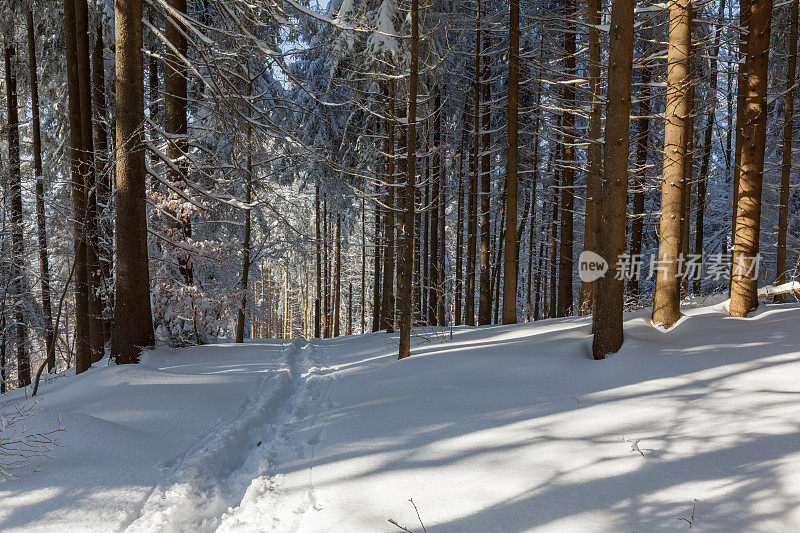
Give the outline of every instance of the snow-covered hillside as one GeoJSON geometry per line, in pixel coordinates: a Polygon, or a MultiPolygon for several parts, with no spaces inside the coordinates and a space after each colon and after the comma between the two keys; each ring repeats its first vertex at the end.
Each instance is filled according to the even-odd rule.
{"type": "MultiPolygon", "coordinates": [[[[690,309],[670,334],[653,329],[644,314],[627,315],[624,350],[606,361],[591,361],[589,321],[584,318],[551,320],[517,326],[456,329],[452,340],[438,334],[419,339],[410,359],[395,361],[395,337],[380,334],[324,340],[267,341],[149,353],[139,366],[94,368],[81,376],[60,377],[44,385],[33,423],[44,431],[63,422],[62,447],[17,472],[17,478],[0,483],[0,531],[316,531],[349,532],[401,531],[390,519],[411,530],[422,531],[412,499],[428,532],[605,531],[684,531],[729,531],[799,531],[800,521],[800,306],[765,306],[747,320],[727,317],[718,306],[690,309]]],[[[18,392],[1,398],[5,416],[24,397],[18,392]]]]}

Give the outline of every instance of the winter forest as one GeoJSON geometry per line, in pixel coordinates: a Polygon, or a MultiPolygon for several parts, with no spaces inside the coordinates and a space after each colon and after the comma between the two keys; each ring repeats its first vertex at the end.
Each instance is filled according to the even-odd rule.
{"type": "MultiPolygon", "coordinates": [[[[290,384],[282,397],[294,399],[301,375],[368,362],[366,340],[323,340],[365,335],[388,360],[422,357],[436,346],[479,344],[491,335],[533,335],[513,353],[515,366],[545,349],[566,353],[559,327],[582,331],[574,367],[607,375],[629,352],[720,353],[723,346],[772,346],[746,335],[793,335],[800,287],[800,205],[796,121],[799,0],[316,0],[0,0],[0,96],[2,215],[0,241],[0,411],[18,400],[58,393],[83,374],[86,395],[113,375],[95,369],[140,363],[138,372],[164,371],[157,354],[204,354],[239,344],[261,364],[271,350],[285,355],[290,384]],[[303,349],[340,354],[336,363],[294,353],[303,349]],[[759,329],[755,321],[772,311],[780,317],[759,329]]],[[[31,457],[56,455],[70,424],[46,426],[31,440],[2,437],[7,420],[0,415],[0,490],[31,457]]],[[[483,515],[461,522],[416,508],[411,492],[397,504],[409,518],[348,530],[409,530],[439,523],[458,531],[510,531],[483,515]]],[[[199,527],[199,502],[186,516],[165,512],[122,519],[121,526],[157,530],[157,521],[182,516],[171,531],[225,528],[224,506],[199,527]]],[[[691,527],[703,505],[700,493],[684,495],[666,523],[636,522],[643,531],[691,527]]],[[[755,515],[760,525],[800,526],[795,514],[755,515]]],[[[33,403],[16,404],[11,421],[45,420],[33,403]]],[[[220,501],[239,503],[243,492],[229,479],[220,501]]],[[[660,460],[657,454],[622,436],[640,460],[660,460]]],[[[544,522],[545,529],[581,530],[583,522],[544,522]]],[[[324,396],[328,381],[320,377],[302,393],[324,396]]],[[[582,530],[611,531],[634,523],[614,521],[582,530]]],[[[798,357],[792,342],[771,356],[798,357]]]]}

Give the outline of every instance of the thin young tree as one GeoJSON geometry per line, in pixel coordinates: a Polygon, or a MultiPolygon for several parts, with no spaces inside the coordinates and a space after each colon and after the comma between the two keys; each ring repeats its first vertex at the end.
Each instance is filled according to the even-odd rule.
{"type": "Polygon", "coordinates": [[[42,161],[41,138],[41,125],[39,103],[38,76],[36,52],[36,40],[34,28],[32,7],[28,7],[26,14],[26,22],[29,62],[29,73],[31,112],[33,155],[36,201],[37,229],[42,302],[45,333],[45,346],[48,357],[47,364],[47,372],[53,372],[55,368],[55,351],[53,347],[54,338],[50,284],[50,275],[46,217],[44,195],[44,181],[42,161]]]}

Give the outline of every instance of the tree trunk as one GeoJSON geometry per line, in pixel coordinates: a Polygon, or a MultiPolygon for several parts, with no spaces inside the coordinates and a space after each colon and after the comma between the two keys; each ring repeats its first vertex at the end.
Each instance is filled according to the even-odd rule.
{"type": "Polygon", "coordinates": [[[143,121],[142,18],[142,0],[117,0],[115,4],[115,34],[117,111],[116,128],[117,150],[117,204],[116,228],[117,240],[117,274],[112,355],[118,364],[137,363],[141,349],[154,345],[153,323],[150,302],[150,285],[148,265],[147,226],[145,187],[146,178],[143,121]]]}
{"type": "Polygon", "coordinates": [[[436,281],[436,299],[437,321],[438,325],[442,326],[446,325],[445,320],[445,257],[446,253],[445,228],[447,197],[444,160],[442,144],[442,111],[441,92],[438,83],[436,89],[435,106],[438,111],[435,116],[436,126],[435,130],[436,160],[437,180],[439,184],[439,194],[437,224],[438,238],[437,257],[438,265],[437,269],[438,277],[436,281]]]}
{"type": "Polygon", "coordinates": [[[403,239],[403,259],[400,263],[400,285],[398,289],[400,304],[400,332],[398,358],[402,359],[410,356],[410,348],[412,317],[412,268],[414,243],[415,193],[416,157],[416,121],[419,68],[419,0],[411,0],[411,50],[409,79],[407,153],[405,195],[405,211],[399,233],[403,239]]]}
{"type": "Polygon", "coordinates": [[[314,322],[314,338],[320,338],[322,334],[321,302],[322,298],[322,279],[321,248],[322,247],[321,236],[320,203],[319,183],[315,183],[315,225],[316,247],[316,296],[314,304],[314,311],[315,315],[314,322]]]}
{"type": "Polygon", "coordinates": [[[340,337],[341,300],[341,267],[342,263],[341,258],[341,215],[337,212],[335,231],[335,286],[334,315],[334,337],[340,337]]]}
{"type": "MultiPolygon", "coordinates": [[[[636,160],[636,168],[633,199],[633,218],[631,226],[630,256],[636,260],[641,256],[642,250],[645,192],[647,168],[649,132],[650,126],[649,116],[651,112],[649,84],[651,80],[651,74],[650,67],[641,69],[641,80],[643,91],[639,105],[639,112],[636,160]]],[[[627,281],[627,289],[629,297],[638,301],[640,280],[640,271],[632,270],[627,281]]]]}
{"type": "Polygon", "coordinates": [[[594,359],[604,359],[608,354],[617,352],[623,343],[623,324],[624,284],[621,276],[614,276],[618,258],[625,250],[625,234],[628,176],[628,161],[630,134],[629,123],[630,114],[634,31],[634,0],[619,0],[612,3],[608,77],[609,81],[605,133],[605,157],[603,171],[603,190],[600,202],[599,225],[604,229],[596,243],[598,253],[609,263],[609,271],[597,281],[595,297],[595,309],[593,355],[594,359]]]}
{"type": "MultiPolygon", "coordinates": [[[[243,343],[244,339],[245,321],[245,313],[247,305],[247,295],[249,288],[249,272],[251,264],[250,252],[251,234],[251,210],[249,207],[252,201],[252,126],[248,121],[247,130],[247,147],[245,181],[245,201],[248,206],[245,210],[244,231],[242,247],[242,269],[240,289],[242,291],[241,302],[238,312],[236,332],[236,343],[243,343]]],[[[252,93],[252,86],[249,86],[248,95],[252,93]]]]}
{"type": "MultiPolygon", "coordinates": [[[[781,284],[786,282],[786,259],[788,212],[792,158],[792,137],[793,113],[797,56],[798,20],[798,0],[793,0],[791,7],[791,22],[789,42],[789,60],[786,77],[786,93],[784,103],[784,125],[782,151],[781,182],[779,210],[779,219],[776,268],[777,272],[777,283],[781,284]]],[[[774,297],[775,303],[785,303],[785,293],[774,297]]]]}
{"type": "Polygon", "coordinates": [[[7,129],[9,176],[12,253],[11,278],[14,284],[14,308],[15,336],[17,360],[18,387],[24,387],[31,383],[30,362],[26,347],[27,335],[24,312],[25,280],[25,259],[20,157],[18,105],[17,93],[15,47],[7,44],[5,48],[5,72],[7,107],[7,129]]]}
{"type": "MultiPolygon", "coordinates": [[[[704,247],[704,215],[708,174],[711,156],[715,118],[716,105],[711,105],[708,112],[703,144],[703,155],[697,188],[697,209],[695,223],[695,240],[694,253],[700,262],[698,268],[702,270],[704,247]]],[[[714,31],[714,42],[711,52],[711,58],[713,62],[709,91],[712,98],[716,98],[719,72],[718,61],[721,34],[724,23],[725,0],[721,0],[717,17],[718,26],[714,31]]],[[[692,292],[696,295],[701,295],[701,276],[693,280],[692,292]]],[[[790,87],[794,82],[794,72],[793,71],[789,80],[790,87]]],[[[794,41],[796,42],[796,33],[794,41]]]]}
{"type": "Polygon", "coordinates": [[[656,324],[670,329],[680,316],[680,279],[678,271],[678,262],[682,249],[683,192],[685,185],[687,135],[686,118],[690,109],[688,99],[691,80],[689,60],[691,43],[690,21],[691,15],[691,5],[689,0],[674,0],[670,3],[669,16],[669,31],[665,135],[658,263],[652,320],[656,324]]]}
{"type": "Polygon", "coordinates": [[[457,212],[456,233],[456,254],[455,277],[454,306],[454,318],[453,323],[457,326],[461,325],[463,321],[462,314],[462,299],[464,291],[464,263],[463,259],[464,237],[464,165],[465,151],[467,148],[467,135],[466,122],[469,111],[468,106],[468,99],[465,98],[463,115],[461,129],[461,137],[458,155],[459,164],[457,176],[458,182],[457,212]]]}
{"type": "Polygon", "coordinates": [[[474,67],[475,71],[474,88],[472,147],[470,161],[470,179],[468,189],[468,228],[466,285],[465,302],[465,321],[468,326],[475,326],[475,300],[477,268],[478,195],[480,140],[480,112],[481,92],[480,73],[482,40],[480,23],[481,7],[481,0],[477,0],[476,35],[475,43],[476,49],[474,67]]]}
{"type": "MultiPolygon", "coordinates": [[[[589,127],[589,143],[587,151],[588,164],[586,212],[584,228],[584,251],[595,251],[595,236],[597,232],[596,221],[596,214],[599,210],[599,202],[602,192],[602,178],[601,173],[603,164],[602,157],[602,106],[599,93],[600,69],[600,19],[599,8],[600,0],[588,0],[588,35],[589,63],[588,72],[589,92],[591,100],[589,127]]],[[[593,293],[594,283],[582,281],[579,314],[583,315],[590,314],[593,308],[593,293]]]]}
{"type": "Polygon", "coordinates": [[[75,14],[75,4],[73,0],[64,0],[65,49],[67,70],[70,141],[71,189],[74,222],[73,235],[73,249],[75,265],[75,331],[74,336],[76,368],[77,373],[85,371],[90,366],[89,321],[89,296],[87,280],[88,272],[86,261],[86,241],[84,231],[84,225],[86,213],[86,198],[81,166],[82,150],[80,96],[78,70],[75,14]]]}
{"type": "Polygon", "coordinates": [[[508,108],[508,150],[506,174],[506,213],[505,246],[503,289],[503,307],[502,320],[503,324],[513,324],[517,322],[516,305],[518,268],[517,261],[517,237],[516,233],[517,219],[518,165],[518,104],[519,82],[519,56],[520,52],[519,37],[519,0],[510,0],[510,26],[508,108]]]}
{"type": "MultiPolygon", "coordinates": [[[[380,328],[381,308],[381,248],[379,244],[381,232],[381,210],[379,204],[375,202],[374,240],[375,242],[373,264],[373,306],[372,331],[377,332],[380,328]]],[[[375,190],[376,198],[380,198],[380,184],[376,183],[375,190]]]]}
{"type": "Polygon", "coordinates": [[[44,182],[41,151],[41,134],[38,89],[38,78],[35,39],[32,10],[28,8],[26,15],[27,34],[29,58],[29,72],[34,169],[35,179],[37,230],[41,283],[42,305],[45,330],[45,346],[48,357],[47,364],[47,372],[53,372],[55,368],[55,352],[53,348],[54,340],[50,283],[48,245],[44,196],[44,182]]]}
{"type": "Polygon", "coordinates": [[[730,239],[732,256],[731,267],[731,279],[733,279],[733,248],[735,244],[738,211],[737,204],[741,171],[740,162],[743,143],[743,131],[745,124],[746,102],[748,88],[743,65],[747,57],[748,36],[745,32],[750,26],[750,15],[752,0],[739,0],[739,29],[740,27],[737,81],[736,116],[736,133],[734,151],[734,169],[731,208],[732,215],[731,226],[731,235],[730,239]]]}
{"type": "MultiPolygon", "coordinates": [[[[439,211],[438,207],[441,200],[441,193],[438,169],[436,165],[436,157],[435,153],[438,149],[438,145],[436,141],[436,120],[434,116],[434,130],[433,149],[434,153],[433,158],[434,162],[430,173],[431,191],[431,196],[429,204],[429,225],[428,286],[428,324],[433,325],[438,325],[437,320],[438,315],[437,308],[438,278],[439,278],[438,263],[439,248],[438,233],[438,228],[439,224],[438,215],[439,211]]],[[[434,104],[437,110],[438,105],[434,104]]]]}
{"type": "MultiPolygon", "coordinates": [[[[185,181],[187,177],[188,131],[187,108],[187,83],[188,69],[181,57],[187,56],[187,43],[184,33],[186,29],[174,16],[168,16],[166,22],[166,39],[169,44],[165,50],[166,58],[164,72],[165,83],[164,90],[164,128],[168,138],[166,143],[168,159],[174,164],[167,169],[167,179],[176,188],[180,190],[185,189],[185,181]]],[[[174,216],[168,217],[168,225],[175,238],[186,243],[191,237],[192,231],[190,218],[188,214],[171,213],[174,216]]],[[[194,283],[190,257],[186,254],[178,253],[179,270],[187,286],[194,283]]],[[[177,13],[186,14],[186,0],[168,0],[168,6],[177,13]]],[[[248,143],[252,133],[248,129],[248,143]]]]}
{"type": "Polygon", "coordinates": [[[87,0],[75,0],[76,34],[78,73],[78,80],[80,96],[81,130],[81,171],[86,197],[85,233],[86,249],[89,316],[89,338],[92,363],[98,361],[104,356],[105,344],[102,316],[102,303],[97,290],[101,285],[99,258],[99,244],[97,218],[97,203],[95,181],[94,145],[93,140],[90,53],[88,30],[88,9],[87,0]]]}
{"type": "Polygon", "coordinates": [[[387,333],[393,333],[395,317],[394,308],[395,303],[394,288],[395,254],[395,214],[394,210],[395,204],[394,181],[395,165],[394,156],[395,134],[394,105],[395,96],[394,81],[389,79],[386,83],[388,102],[388,118],[385,122],[386,132],[386,144],[385,177],[386,187],[385,202],[387,207],[386,218],[384,226],[386,246],[383,264],[383,285],[381,311],[382,320],[381,329],[385,329],[387,333]]]}
{"type": "MultiPolygon", "coordinates": [[[[563,105],[567,110],[563,112],[563,152],[564,166],[561,173],[562,182],[561,191],[561,223],[559,260],[558,309],[558,317],[571,316],[573,307],[573,259],[574,195],[573,189],[574,181],[574,174],[573,161],[575,155],[573,133],[575,121],[574,115],[570,109],[575,104],[575,86],[571,83],[566,83],[563,87],[563,105]]],[[[565,35],[565,49],[564,68],[567,76],[575,76],[575,55],[576,45],[575,34],[570,28],[565,35]]],[[[574,0],[564,0],[565,13],[568,17],[574,13],[574,0]]]]}
{"type": "MultiPolygon", "coordinates": [[[[684,186],[682,194],[681,245],[681,257],[683,261],[683,270],[679,272],[680,280],[680,293],[682,299],[688,295],[688,276],[689,272],[687,267],[690,249],[691,194],[693,177],[694,149],[694,112],[695,104],[694,99],[695,59],[692,53],[690,44],[689,67],[690,84],[687,91],[687,102],[689,107],[685,122],[686,128],[686,154],[684,160],[685,167],[684,176],[684,186]]],[[[693,24],[690,16],[690,36],[691,36],[693,24]]]]}
{"type": "Polygon", "coordinates": [[[106,126],[105,75],[103,25],[98,23],[97,34],[92,54],[92,99],[94,115],[94,133],[96,188],[95,196],[97,207],[98,247],[98,260],[100,267],[100,280],[104,301],[103,306],[102,325],[105,339],[111,339],[113,299],[111,292],[113,284],[113,233],[112,224],[107,215],[111,213],[113,168],[109,165],[109,144],[106,126]]]}
{"type": "MultiPolygon", "coordinates": [[[[480,229],[481,233],[480,248],[480,293],[478,319],[479,325],[487,325],[491,323],[491,306],[492,302],[491,275],[490,224],[491,165],[490,145],[491,137],[491,106],[490,79],[491,75],[488,54],[484,53],[482,57],[482,101],[483,105],[481,134],[481,148],[480,209],[480,229]]],[[[488,32],[483,32],[484,47],[488,52],[491,43],[488,32]]]]}
{"type": "Polygon", "coordinates": [[[746,102],[742,132],[743,140],[739,166],[740,172],[738,191],[736,198],[737,215],[732,267],[730,315],[744,317],[758,306],[757,285],[762,186],[766,140],[766,106],[767,78],[772,8],[772,0],[756,0],[750,4],[747,56],[744,66],[744,77],[747,81],[746,102]]]}

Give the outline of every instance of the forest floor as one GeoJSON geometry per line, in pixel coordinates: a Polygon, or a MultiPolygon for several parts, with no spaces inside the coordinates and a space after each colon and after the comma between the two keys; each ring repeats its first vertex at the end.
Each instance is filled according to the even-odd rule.
{"type": "MultiPolygon", "coordinates": [[[[396,362],[396,335],[374,334],[323,340],[264,341],[149,352],[141,365],[121,367],[98,364],[84,375],[59,377],[44,384],[31,425],[44,431],[62,422],[61,447],[18,470],[15,478],[0,482],[0,531],[203,531],[400,532],[389,520],[415,532],[427,532],[638,531],[703,531],[800,531],[800,305],[764,305],[748,319],[730,318],[719,305],[684,308],[685,315],[669,334],[652,327],[645,311],[626,314],[624,349],[604,362],[590,360],[590,319],[572,318],[504,326],[421,332],[410,359],[396,362]]],[[[0,413],[6,417],[25,396],[19,390],[1,398],[0,413]]]]}

